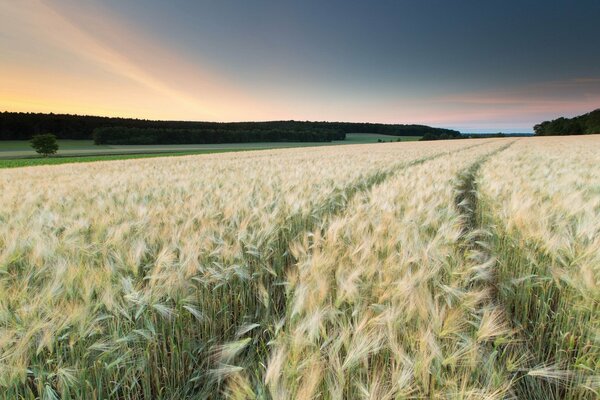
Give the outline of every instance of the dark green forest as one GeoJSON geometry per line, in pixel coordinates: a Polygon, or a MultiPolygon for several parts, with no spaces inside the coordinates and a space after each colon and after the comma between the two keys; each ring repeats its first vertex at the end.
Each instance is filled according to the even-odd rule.
{"type": "Polygon", "coordinates": [[[535,134],[540,136],[559,135],[571,135],[594,134],[600,134],[600,109],[596,109],[595,111],[572,118],[566,118],[562,117],[549,121],[545,121],[534,126],[534,130],[535,134]]]}
{"type": "Polygon", "coordinates": [[[109,127],[95,129],[93,133],[94,144],[111,144],[116,145],[139,144],[149,145],[154,144],[205,144],[228,143],[271,142],[287,141],[292,142],[329,142],[335,140],[344,140],[346,134],[334,129],[299,129],[295,128],[281,129],[259,129],[255,128],[250,129],[205,128],[195,129],[109,127]]]}
{"type": "Polygon", "coordinates": [[[1,112],[0,117],[0,140],[29,140],[33,135],[51,133],[59,139],[96,139],[97,143],[112,144],[174,144],[183,143],[187,144],[274,141],[320,141],[343,140],[346,133],[371,133],[401,136],[457,137],[461,133],[451,130],[418,125],[336,122],[286,121],[220,123],[216,122],[158,121],[138,119],[58,114],[1,112]]]}

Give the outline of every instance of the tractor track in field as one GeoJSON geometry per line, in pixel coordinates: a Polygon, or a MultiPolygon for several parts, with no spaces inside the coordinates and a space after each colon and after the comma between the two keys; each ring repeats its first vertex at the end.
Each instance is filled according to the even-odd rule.
{"type": "MultiPolygon", "coordinates": [[[[292,244],[301,234],[307,231],[311,231],[319,227],[322,233],[326,230],[332,218],[342,214],[355,195],[369,191],[374,187],[384,182],[399,171],[418,165],[452,154],[459,153],[491,142],[486,141],[484,142],[471,145],[456,150],[437,153],[430,156],[420,158],[407,162],[398,164],[386,170],[378,172],[358,182],[351,183],[340,190],[327,200],[327,204],[317,208],[327,209],[329,211],[323,214],[315,213],[311,213],[306,221],[302,221],[303,229],[295,231],[292,227],[289,231],[283,231],[279,239],[279,248],[286,248],[285,253],[284,268],[292,267],[295,263],[289,251],[292,244]]],[[[303,216],[291,216],[290,221],[297,219],[307,219],[303,216]]]]}
{"type": "Polygon", "coordinates": [[[510,343],[505,349],[514,354],[527,355],[528,365],[517,369],[513,379],[514,385],[513,389],[517,398],[541,400],[550,398],[545,396],[541,397],[531,397],[533,393],[553,393],[553,383],[533,378],[527,375],[529,369],[543,364],[529,350],[527,335],[523,331],[521,327],[511,318],[504,306],[499,293],[499,283],[496,268],[497,258],[493,253],[492,246],[488,244],[491,231],[483,222],[479,202],[478,185],[477,181],[481,167],[495,155],[507,149],[517,141],[513,141],[483,156],[460,174],[456,188],[455,206],[462,217],[461,237],[458,244],[466,263],[473,266],[487,265],[488,269],[484,275],[485,284],[490,291],[493,304],[500,306],[503,311],[507,313],[506,319],[514,333],[514,343],[510,343]]]}
{"type": "Polygon", "coordinates": [[[491,301],[482,307],[500,305],[504,313],[504,308],[499,300],[498,289],[498,278],[495,270],[496,264],[496,259],[491,248],[487,243],[490,233],[483,224],[480,214],[478,179],[482,166],[494,156],[512,146],[517,141],[513,141],[481,157],[459,174],[455,189],[456,193],[454,201],[456,209],[461,217],[461,229],[458,246],[466,265],[476,268],[486,266],[484,270],[479,271],[476,276],[477,278],[472,285],[479,285],[491,291],[491,301]]]}
{"type": "MultiPolygon", "coordinates": [[[[461,235],[459,241],[459,245],[466,263],[474,265],[493,265],[494,256],[486,243],[486,239],[489,234],[481,222],[478,195],[478,184],[477,180],[482,165],[494,156],[512,146],[517,141],[513,141],[481,157],[472,164],[459,175],[456,187],[455,206],[462,218],[461,235]]],[[[490,277],[487,283],[491,288],[496,299],[497,297],[497,285],[496,278],[492,269],[490,277]]]]}
{"type": "MultiPolygon", "coordinates": [[[[407,162],[399,163],[390,168],[375,173],[357,182],[352,183],[342,188],[328,199],[326,203],[315,207],[315,212],[305,215],[293,215],[287,220],[291,222],[279,234],[277,248],[284,250],[266,262],[278,273],[269,277],[268,281],[262,283],[270,295],[271,301],[262,311],[271,318],[270,327],[276,326],[285,314],[287,298],[285,279],[286,273],[297,262],[291,254],[290,247],[303,233],[319,229],[324,232],[332,219],[343,213],[354,197],[360,193],[364,193],[381,184],[401,170],[425,163],[449,155],[463,152],[476,147],[491,143],[493,141],[482,141],[482,142],[454,150],[441,152],[407,162]]],[[[274,338],[273,333],[269,328],[254,333],[253,341],[264,345],[256,346],[257,350],[251,358],[255,361],[253,367],[257,372],[264,367],[266,361],[270,355],[267,344],[274,338]]],[[[260,386],[262,383],[259,376],[254,377],[260,381],[255,381],[255,386],[260,386]]]]}

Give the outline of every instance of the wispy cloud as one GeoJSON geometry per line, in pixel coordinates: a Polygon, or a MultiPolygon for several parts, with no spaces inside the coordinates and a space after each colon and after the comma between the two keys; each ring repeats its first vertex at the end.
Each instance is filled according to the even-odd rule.
{"type": "Polygon", "coordinates": [[[485,124],[501,127],[530,127],[544,119],[562,116],[574,116],[600,107],[600,78],[578,78],[560,81],[543,82],[517,87],[511,87],[499,90],[491,90],[475,92],[461,93],[437,97],[431,100],[431,107],[440,111],[429,120],[444,124],[461,124],[465,126],[481,126],[485,124]]]}
{"type": "Polygon", "coordinates": [[[562,109],[567,106],[571,108],[588,107],[600,99],[600,78],[576,78],[567,80],[544,82],[498,90],[456,94],[437,98],[435,102],[455,104],[464,104],[476,106],[481,105],[513,106],[518,107],[525,105],[529,105],[534,108],[543,109],[553,105],[562,109]]]}
{"type": "MultiPolygon", "coordinates": [[[[114,97],[130,97],[133,102],[139,101],[139,97],[155,96],[152,103],[147,97],[142,108],[150,108],[149,113],[167,118],[185,117],[190,118],[226,119],[232,109],[249,110],[248,118],[256,117],[253,113],[261,111],[252,97],[228,84],[227,79],[199,65],[187,62],[184,58],[158,43],[154,43],[144,38],[144,33],[135,31],[108,10],[102,9],[87,10],[82,6],[65,5],[59,2],[26,1],[1,4],[1,11],[10,25],[28,27],[29,40],[37,45],[44,44],[59,51],[52,56],[59,58],[64,56],[88,63],[90,85],[94,86],[94,80],[100,79],[95,71],[99,68],[137,85],[139,92],[136,97],[135,89],[128,86],[128,92],[116,92],[114,97]]],[[[62,70],[57,70],[53,77],[62,80],[69,86],[69,66],[66,60],[62,70]]],[[[29,79],[36,79],[29,65],[19,65],[10,72],[18,74],[21,69],[29,72],[29,79]]],[[[7,45],[28,47],[29,43],[19,43],[20,38],[7,45]]],[[[70,91],[63,97],[76,99],[80,94],[70,91]]],[[[7,106],[8,95],[4,93],[1,106],[7,106]]],[[[6,74],[9,65],[0,66],[6,74]]],[[[135,104],[131,104],[127,111],[135,108],[135,104]]],[[[45,65],[39,65],[38,69],[43,69],[45,65]]]]}

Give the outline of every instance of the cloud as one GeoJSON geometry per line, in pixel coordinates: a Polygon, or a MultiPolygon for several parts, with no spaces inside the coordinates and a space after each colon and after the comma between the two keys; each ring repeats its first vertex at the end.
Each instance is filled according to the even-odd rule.
{"type": "Polygon", "coordinates": [[[493,91],[474,92],[447,96],[437,98],[435,102],[477,106],[481,105],[510,106],[518,107],[526,105],[536,108],[553,107],[573,107],[580,108],[600,99],[600,78],[577,78],[568,80],[545,82],[493,91]]]}
{"type": "Polygon", "coordinates": [[[431,107],[440,110],[445,110],[436,115],[434,119],[442,123],[459,123],[463,125],[484,124],[499,126],[530,126],[548,118],[555,118],[559,116],[572,116],[587,112],[600,107],[600,78],[577,78],[559,81],[544,82],[498,90],[462,93],[437,97],[431,100],[431,107]]]}
{"type": "MultiPolygon", "coordinates": [[[[51,65],[63,57],[63,64],[55,67],[52,78],[70,86],[69,74],[81,75],[83,70],[87,75],[87,85],[97,90],[97,81],[112,81],[105,76],[107,72],[114,75],[113,80],[125,80],[136,85],[127,84],[123,91],[116,88],[115,97],[125,98],[130,97],[133,103],[143,98],[142,110],[146,109],[153,118],[191,118],[223,120],[234,110],[248,118],[253,118],[257,112],[264,112],[257,101],[247,94],[228,84],[227,79],[201,66],[187,62],[185,58],[171,51],[162,43],[147,39],[145,33],[136,31],[109,10],[88,5],[87,9],[79,3],[71,3],[23,0],[25,1],[0,4],[0,11],[7,17],[8,25],[2,29],[20,31],[24,34],[4,42],[3,50],[15,53],[15,48],[32,48],[31,52],[43,54],[47,57],[32,68],[31,61],[19,54],[15,54],[15,59],[22,59],[21,64],[0,66],[5,77],[8,71],[12,73],[11,81],[17,81],[21,70],[28,71],[29,81],[39,81],[40,86],[47,88],[51,98],[61,97],[59,91],[63,92],[63,103],[69,103],[69,96],[76,102],[77,98],[87,99],[87,94],[56,88],[49,90],[52,85],[39,78],[48,78],[50,68],[44,64],[45,59],[51,65]]],[[[22,98],[31,95],[31,90],[26,91],[27,79],[21,79],[23,89],[22,98]]],[[[8,94],[4,93],[0,104],[10,107],[8,94]]],[[[17,88],[13,88],[11,98],[14,104],[17,88]]],[[[136,108],[134,103],[125,108],[130,112],[136,108]]],[[[43,99],[32,99],[32,103],[44,103],[43,99]]]]}

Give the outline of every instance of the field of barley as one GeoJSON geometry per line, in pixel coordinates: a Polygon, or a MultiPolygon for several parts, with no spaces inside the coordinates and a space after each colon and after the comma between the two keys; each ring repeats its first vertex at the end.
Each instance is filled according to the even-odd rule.
{"type": "Polygon", "coordinates": [[[0,399],[584,399],[600,398],[600,136],[388,143],[289,149],[0,169],[0,399]]]}

